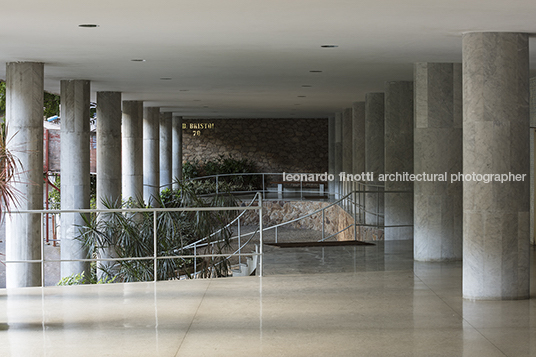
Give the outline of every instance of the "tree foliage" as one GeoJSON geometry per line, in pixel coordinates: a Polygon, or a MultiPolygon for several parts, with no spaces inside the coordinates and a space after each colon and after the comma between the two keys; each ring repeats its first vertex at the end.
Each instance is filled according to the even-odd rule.
{"type": "MultiPolygon", "coordinates": [[[[44,97],[44,117],[47,118],[56,115],[60,115],[60,95],[54,94],[44,91],[43,95],[44,97]]],[[[0,81],[0,116],[5,115],[6,107],[6,85],[5,81],[0,81]]]]}

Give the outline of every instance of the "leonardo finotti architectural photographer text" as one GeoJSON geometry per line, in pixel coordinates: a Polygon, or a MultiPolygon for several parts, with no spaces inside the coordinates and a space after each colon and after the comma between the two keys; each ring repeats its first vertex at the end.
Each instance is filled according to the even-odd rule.
{"type": "MultiPolygon", "coordinates": [[[[527,174],[515,174],[511,173],[503,174],[492,174],[462,173],[448,174],[447,172],[440,174],[431,174],[427,173],[411,174],[406,172],[390,174],[379,174],[376,179],[374,173],[369,172],[358,174],[349,174],[342,172],[337,175],[339,181],[348,182],[371,182],[376,181],[380,182],[391,181],[409,182],[418,181],[430,182],[441,181],[446,182],[450,180],[451,183],[456,182],[484,182],[482,183],[498,182],[502,183],[507,182],[516,182],[525,180],[527,174]]],[[[301,174],[283,173],[283,181],[294,182],[317,182],[321,181],[326,182],[335,180],[335,175],[325,172],[321,174],[301,174]]]]}

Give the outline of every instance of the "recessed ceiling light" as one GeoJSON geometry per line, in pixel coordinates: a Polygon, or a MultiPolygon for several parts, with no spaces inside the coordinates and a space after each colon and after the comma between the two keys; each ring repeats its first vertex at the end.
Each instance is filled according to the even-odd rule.
{"type": "Polygon", "coordinates": [[[307,96],[301,95],[296,97],[300,98],[304,98],[307,96]]]}
{"type": "Polygon", "coordinates": [[[193,101],[200,102],[202,100],[195,99],[197,100],[193,100],[193,101]]]}
{"type": "Polygon", "coordinates": [[[78,25],[79,27],[84,28],[96,28],[100,26],[101,25],[95,24],[82,24],[78,25]]]}
{"type": "Polygon", "coordinates": [[[131,59],[131,61],[136,62],[144,62],[147,60],[143,59],[131,59]]]}
{"type": "Polygon", "coordinates": [[[203,106],[203,108],[209,108],[209,106],[203,106]]]}
{"type": "Polygon", "coordinates": [[[313,73],[322,73],[322,71],[320,70],[311,70],[308,72],[313,73]]]}
{"type": "Polygon", "coordinates": [[[159,79],[162,80],[168,81],[172,79],[173,78],[167,77],[163,77],[159,79]]]}
{"type": "Polygon", "coordinates": [[[300,87],[308,88],[312,87],[312,85],[303,85],[300,87]]]}
{"type": "Polygon", "coordinates": [[[178,91],[185,92],[190,91],[187,89],[182,89],[178,91]]]}
{"type": "Polygon", "coordinates": [[[321,45],[322,48],[335,48],[339,47],[338,45],[328,44],[326,45],[321,45]]]}

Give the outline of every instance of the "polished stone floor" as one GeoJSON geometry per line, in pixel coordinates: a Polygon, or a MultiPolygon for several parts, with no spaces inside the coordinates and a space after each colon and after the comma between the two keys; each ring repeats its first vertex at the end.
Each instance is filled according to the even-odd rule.
{"type": "Polygon", "coordinates": [[[536,297],[533,290],[532,299],[521,301],[466,301],[461,298],[461,263],[418,263],[412,261],[411,242],[391,242],[370,247],[282,248],[266,247],[266,276],[187,281],[14,289],[0,289],[0,356],[306,356],[477,356],[536,356],[536,297]]]}

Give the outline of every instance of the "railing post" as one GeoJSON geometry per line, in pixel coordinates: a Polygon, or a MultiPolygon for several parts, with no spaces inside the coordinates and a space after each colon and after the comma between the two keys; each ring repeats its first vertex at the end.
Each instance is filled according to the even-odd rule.
{"type": "Polygon", "coordinates": [[[155,209],[154,213],[154,217],[153,228],[154,232],[153,236],[154,240],[153,245],[154,250],[153,254],[154,282],[158,281],[157,280],[157,213],[155,209]]]}
{"type": "Polygon", "coordinates": [[[41,228],[40,232],[41,240],[40,238],[41,244],[41,286],[44,287],[45,285],[45,276],[44,259],[45,261],[44,252],[44,237],[43,233],[44,219],[44,214],[40,212],[41,228]]]}
{"type": "Polygon", "coordinates": [[[195,279],[197,275],[197,256],[197,245],[195,242],[194,247],[194,271],[193,278],[195,279]]]}
{"type": "Polygon", "coordinates": [[[322,211],[322,241],[324,241],[325,235],[325,207],[322,211]]]}
{"type": "Polygon", "coordinates": [[[238,246],[239,260],[239,264],[241,264],[241,228],[240,217],[238,217],[238,246]]]}
{"type": "Polygon", "coordinates": [[[262,195],[265,199],[265,175],[266,174],[262,173],[262,195]]]}
{"type": "Polygon", "coordinates": [[[377,191],[376,196],[376,223],[378,231],[379,229],[379,221],[380,223],[379,215],[380,197],[380,192],[381,192],[379,187],[377,187],[376,190],[377,191]]]}
{"type": "Polygon", "coordinates": [[[216,194],[219,194],[219,189],[218,191],[219,187],[219,177],[217,174],[215,178],[216,182],[216,194]]]}
{"type": "Polygon", "coordinates": [[[260,205],[259,214],[259,219],[260,243],[259,264],[259,277],[263,277],[263,211],[262,196],[259,196],[259,207],[260,205]]]}
{"type": "Polygon", "coordinates": [[[360,213],[362,222],[366,224],[366,195],[365,191],[368,191],[368,187],[363,184],[361,185],[362,189],[358,190],[360,191],[360,204],[360,213]]]}
{"type": "Polygon", "coordinates": [[[356,205],[358,204],[357,202],[357,198],[358,192],[356,191],[353,192],[354,214],[354,241],[357,241],[357,218],[358,214],[357,213],[357,209],[356,205]]]}

